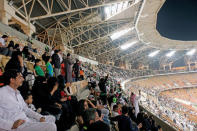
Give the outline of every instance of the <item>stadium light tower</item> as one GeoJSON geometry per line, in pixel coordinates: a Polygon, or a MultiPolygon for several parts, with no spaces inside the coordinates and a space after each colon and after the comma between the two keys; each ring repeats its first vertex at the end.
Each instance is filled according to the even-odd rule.
{"type": "Polygon", "coordinates": [[[192,49],[186,53],[186,55],[191,56],[196,52],[196,49],[192,49]]]}
{"type": "Polygon", "coordinates": [[[134,41],[130,43],[125,44],[119,47],[123,50],[125,50],[129,48],[138,42],[137,40],[135,41],[134,41]]]}
{"type": "Polygon", "coordinates": [[[153,52],[148,55],[149,57],[153,57],[157,55],[160,51],[161,50],[157,50],[153,52]]]}
{"type": "Polygon", "coordinates": [[[174,50],[172,51],[171,51],[165,55],[168,57],[172,57],[174,55],[176,51],[174,50]]]}
{"type": "Polygon", "coordinates": [[[124,29],[120,31],[118,31],[114,33],[109,37],[113,40],[114,40],[122,36],[130,31],[134,29],[134,27],[131,28],[125,29],[124,29]]]}

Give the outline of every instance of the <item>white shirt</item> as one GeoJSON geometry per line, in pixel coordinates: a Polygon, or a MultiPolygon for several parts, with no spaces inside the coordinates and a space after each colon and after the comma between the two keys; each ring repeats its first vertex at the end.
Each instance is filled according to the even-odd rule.
{"type": "Polygon", "coordinates": [[[43,116],[35,112],[28,108],[21,95],[19,91],[17,90],[15,90],[9,86],[5,86],[1,88],[0,89],[0,129],[8,130],[12,130],[11,129],[15,121],[21,119],[27,121],[25,122],[30,122],[33,121],[29,118],[35,119],[39,121],[42,116],[43,118],[43,116]]]}
{"type": "Polygon", "coordinates": [[[2,43],[2,46],[5,46],[5,40],[2,38],[0,38],[0,43],[2,43]]]}

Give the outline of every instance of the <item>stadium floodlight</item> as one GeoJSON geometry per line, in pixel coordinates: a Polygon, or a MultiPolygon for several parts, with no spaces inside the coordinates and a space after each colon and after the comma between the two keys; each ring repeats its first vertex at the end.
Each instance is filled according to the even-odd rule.
{"type": "Polygon", "coordinates": [[[124,29],[120,31],[118,31],[114,33],[109,37],[113,40],[114,40],[122,36],[130,31],[134,29],[135,28],[127,28],[129,29],[124,29]]]}
{"type": "Polygon", "coordinates": [[[186,53],[186,55],[191,56],[196,52],[196,49],[192,49],[186,53]]]}
{"type": "Polygon", "coordinates": [[[172,51],[171,51],[165,55],[168,57],[170,57],[174,55],[176,51],[174,50],[172,51]]]}
{"type": "Polygon", "coordinates": [[[123,50],[125,50],[129,48],[138,42],[139,41],[133,41],[133,42],[125,44],[119,47],[123,50]]]}
{"type": "Polygon", "coordinates": [[[160,51],[161,50],[157,50],[153,52],[148,55],[149,57],[153,57],[157,55],[160,51]]]}

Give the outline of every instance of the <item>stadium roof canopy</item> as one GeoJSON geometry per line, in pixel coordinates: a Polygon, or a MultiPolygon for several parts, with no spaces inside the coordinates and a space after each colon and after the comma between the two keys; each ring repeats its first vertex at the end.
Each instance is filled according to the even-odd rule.
{"type": "MultiPolygon", "coordinates": [[[[155,35],[152,22],[152,20],[156,21],[156,16],[157,12],[155,10],[162,6],[162,0],[158,0],[158,2],[153,2],[156,0],[8,0],[20,17],[36,26],[36,35],[39,40],[51,46],[55,46],[59,44],[64,44],[67,48],[74,49],[75,53],[76,53],[89,58],[94,59],[102,63],[111,62],[127,61],[132,64],[138,63],[146,65],[156,62],[160,64],[166,64],[178,59],[175,57],[166,58],[164,54],[169,51],[169,48],[176,48],[175,43],[173,46],[165,43],[162,47],[157,45],[161,45],[156,41],[152,41],[159,35],[155,35]],[[149,57],[149,54],[156,50],[160,50],[156,57],[149,57]],[[120,48],[129,43],[136,43],[123,50],[120,48]]],[[[191,45],[189,49],[178,48],[182,54],[191,49],[191,45]]],[[[176,52],[175,55],[179,55],[179,52],[176,52]]]]}

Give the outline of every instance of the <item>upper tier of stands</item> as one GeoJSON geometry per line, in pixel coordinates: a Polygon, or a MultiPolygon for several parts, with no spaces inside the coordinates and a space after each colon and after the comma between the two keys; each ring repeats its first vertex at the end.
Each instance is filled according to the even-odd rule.
{"type": "Polygon", "coordinates": [[[170,88],[181,87],[195,85],[197,84],[197,80],[195,78],[197,77],[197,73],[191,73],[187,74],[182,74],[172,75],[156,76],[151,77],[134,81],[132,82],[127,83],[128,86],[137,86],[143,88],[145,90],[151,90],[158,91],[162,89],[166,89],[170,88]]]}

